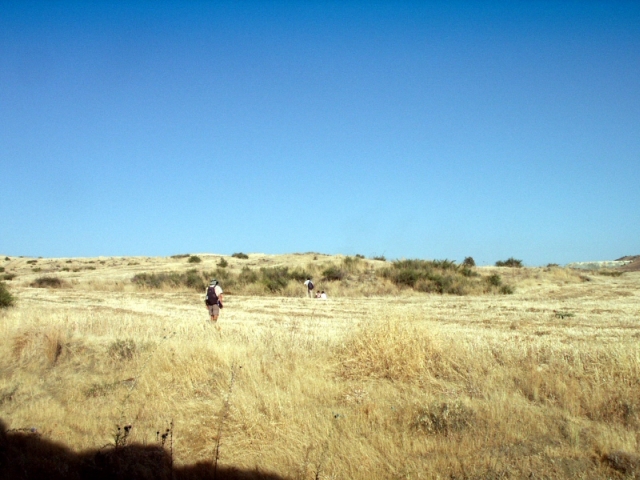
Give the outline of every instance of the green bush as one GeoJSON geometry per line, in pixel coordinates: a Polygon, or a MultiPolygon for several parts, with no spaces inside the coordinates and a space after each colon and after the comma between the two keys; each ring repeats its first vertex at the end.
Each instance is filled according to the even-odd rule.
{"type": "Polygon", "coordinates": [[[206,287],[206,283],[202,276],[194,269],[185,272],[184,285],[191,289],[198,290],[198,291],[202,290],[206,287]]]}
{"type": "Polygon", "coordinates": [[[465,258],[462,263],[462,266],[469,267],[475,267],[476,265],[475,260],[472,258],[474,257],[468,256],[470,257],[465,257],[465,258]]]}
{"type": "Polygon", "coordinates": [[[290,277],[287,267],[273,267],[269,268],[261,268],[261,281],[266,288],[271,292],[278,292],[284,289],[288,285],[290,277]]]}
{"type": "Polygon", "coordinates": [[[38,260],[30,260],[25,263],[30,264],[32,265],[38,262],[36,261],[38,260]]]}
{"type": "Polygon", "coordinates": [[[221,268],[225,268],[228,266],[228,262],[223,258],[221,257],[218,263],[217,262],[217,266],[221,268]]]}
{"type": "Polygon", "coordinates": [[[186,253],[188,254],[179,254],[173,255],[169,258],[176,259],[180,259],[190,257],[190,254],[186,253]]]}
{"type": "Polygon", "coordinates": [[[259,280],[258,274],[253,270],[246,266],[242,268],[242,269],[238,277],[238,282],[241,284],[246,285],[250,284],[255,283],[259,280]]]}
{"type": "Polygon", "coordinates": [[[322,271],[323,280],[328,281],[338,281],[343,279],[347,275],[343,270],[336,266],[331,266],[322,271]]]}
{"type": "Polygon", "coordinates": [[[2,277],[3,280],[5,280],[9,281],[13,279],[17,276],[15,273],[5,273],[2,277]]]}
{"type": "Polygon", "coordinates": [[[53,277],[45,276],[44,277],[40,277],[33,281],[30,286],[38,288],[59,288],[63,287],[65,282],[57,277],[53,277]]]}
{"type": "Polygon", "coordinates": [[[0,282],[0,309],[11,307],[15,304],[15,299],[11,293],[8,290],[6,286],[3,282],[0,282]]]}
{"type": "Polygon", "coordinates": [[[390,267],[380,270],[378,275],[390,280],[400,287],[411,288],[419,292],[462,295],[467,293],[473,282],[470,277],[478,276],[467,267],[459,266],[452,261],[446,260],[439,260],[431,261],[415,259],[394,261],[390,267]]]}
{"type": "Polygon", "coordinates": [[[193,255],[189,257],[188,262],[191,263],[199,263],[203,260],[198,256],[193,255]]]}
{"type": "Polygon", "coordinates": [[[499,292],[502,294],[508,295],[509,294],[513,294],[515,290],[513,286],[505,284],[500,287],[499,292]]]}
{"type": "Polygon", "coordinates": [[[307,279],[312,277],[312,275],[305,270],[299,269],[295,269],[289,273],[289,278],[292,280],[299,282],[303,282],[307,279]]]}
{"type": "Polygon", "coordinates": [[[5,268],[4,267],[0,267],[0,273],[4,272],[5,270],[5,268]]]}
{"type": "Polygon", "coordinates": [[[504,261],[496,261],[495,266],[499,267],[503,267],[520,268],[524,265],[522,265],[522,260],[516,259],[512,257],[510,257],[510,258],[504,261]]]}
{"type": "Polygon", "coordinates": [[[375,256],[374,255],[373,260],[376,260],[386,262],[386,257],[383,255],[379,255],[381,256],[375,256]]]}
{"type": "Polygon", "coordinates": [[[488,284],[492,286],[498,287],[498,286],[502,285],[502,280],[500,275],[496,274],[493,274],[486,278],[488,284]]]}
{"type": "Polygon", "coordinates": [[[248,255],[241,252],[237,252],[239,253],[233,253],[232,256],[233,258],[244,259],[248,259],[249,257],[248,255]]]}

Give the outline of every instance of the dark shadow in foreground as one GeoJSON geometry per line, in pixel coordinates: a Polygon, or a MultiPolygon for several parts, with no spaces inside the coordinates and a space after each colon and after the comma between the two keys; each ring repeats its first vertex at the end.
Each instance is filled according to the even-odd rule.
{"type": "Polygon", "coordinates": [[[109,447],[104,449],[75,452],[64,445],[47,440],[35,433],[16,431],[7,431],[4,423],[0,419],[0,479],[5,480],[41,479],[60,480],[64,479],[79,480],[136,480],[140,479],[161,480],[286,480],[285,477],[256,470],[244,470],[231,467],[216,466],[211,462],[200,462],[190,465],[174,466],[169,452],[160,446],[134,444],[117,448],[109,447]]]}

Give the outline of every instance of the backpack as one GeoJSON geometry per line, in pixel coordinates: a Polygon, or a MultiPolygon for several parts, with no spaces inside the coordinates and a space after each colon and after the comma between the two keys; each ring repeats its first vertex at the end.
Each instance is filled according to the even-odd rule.
{"type": "Polygon", "coordinates": [[[215,291],[215,286],[209,286],[207,290],[206,298],[205,299],[205,303],[210,306],[215,305],[217,305],[219,301],[218,297],[215,291]]]}
{"type": "Polygon", "coordinates": [[[312,281],[309,280],[308,285],[308,290],[312,290],[314,289],[314,285],[312,281]]]}

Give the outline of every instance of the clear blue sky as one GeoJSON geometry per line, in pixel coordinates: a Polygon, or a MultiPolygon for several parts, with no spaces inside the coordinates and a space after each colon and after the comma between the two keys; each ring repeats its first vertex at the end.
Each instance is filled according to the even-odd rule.
{"type": "Polygon", "coordinates": [[[529,265],[607,259],[640,252],[640,1],[425,2],[160,2],[0,1],[0,254],[14,256],[103,256],[249,252],[282,253],[314,251],[395,258],[461,259],[471,255],[482,265],[513,256],[529,265]]]}

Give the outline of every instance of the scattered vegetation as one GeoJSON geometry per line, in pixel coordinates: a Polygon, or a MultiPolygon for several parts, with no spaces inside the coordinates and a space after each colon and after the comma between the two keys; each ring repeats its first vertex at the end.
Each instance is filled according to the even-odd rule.
{"type": "Polygon", "coordinates": [[[186,253],[188,254],[179,254],[173,255],[169,258],[176,259],[181,259],[190,257],[190,254],[186,253]]]}
{"type": "Polygon", "coordinates": [[[15,302],[15,298],[9,291],[5,283],[0,282],[0,309],[8,308],[14,306],[15,302]]]}
{"type": "Polygon", "coordinates": [[[202,260],[199,256],[193,255],[191,255],[188,260],[189,263],[200,263],[202,260]]]}
{"type": "Polygon", "coordinates": [[[31,265],[36,264],[38,260],[33,259],[35,260],[28,260],[26,263],[31,265]]]}
{"type": "Polygon", "coordinates": [[[17,275],[14,273],[5,273],[5,274],[1,276],[3,280],[9,281],[14,279],[17,275]]]}
{"type": "Polygon", "coordinates": [[[4,272],[5,270],[5,268],[4,267],[0,267],[0,273],[4,272]]]}
{"type": "Polygon", "coordinates": [[[232,256],[234,258],[243,259],[247,259],[250,257],[246,254],[241,252],[237,253],[233,253],[232,256]]]}
{"type": "Polygon", "coordinates": [[[376,260],[386,262],[386,257],[384,255],[378,255],[380,256],[375,256],[374,255],[373,260],[376,260]]]}
{"type": "Polygon", "coordinates": [[[496,261],[495,266],[499,267],[503,267],[520,268],[524,265],[522,265],[522,260],[516,259],[512,257],[508,259],[503,261],[500,261],[502,260],[496,261]]]}

